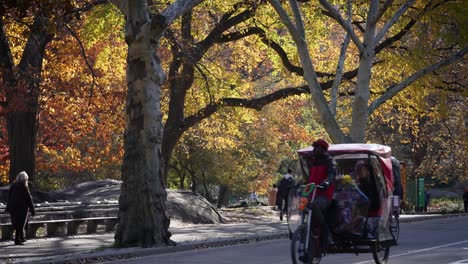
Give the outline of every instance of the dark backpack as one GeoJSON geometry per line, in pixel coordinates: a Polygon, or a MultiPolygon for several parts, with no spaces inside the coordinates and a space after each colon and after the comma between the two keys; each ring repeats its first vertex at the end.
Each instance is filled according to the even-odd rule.
{"type": "Polygon", "coordinates": [[[293,178],[285,179],[287,178],[282,178],[279,183],[278,186],[278,193],[279,193],[283,196],[284,196],[288,195],[289,191],[294,185],[294,183],[293,178]]]}

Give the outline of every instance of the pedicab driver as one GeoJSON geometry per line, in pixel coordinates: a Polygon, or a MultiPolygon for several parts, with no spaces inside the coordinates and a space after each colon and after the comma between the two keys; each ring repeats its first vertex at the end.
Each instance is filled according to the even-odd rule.
{"type": "Polygon", "coordinates": [[[312,156],[309,162],[309,176],[308,183],[314,183],[320,187],[317,191],[315,199],[315,203],[321,211],[321,213],[312,214],[318,217],[313,219],[313,221],[320,221],[322,233],[321,240],[322,248],[326,249],[328,245],[330,236],[327,224],[327,220],[331,220],[325,218],[327,209],[330,207],[334,190],[334,182],[336,174],[336,166],[335,162],[328,152],[329,145],[324,139],[319,139],[312,144],[313,148],[312,156]]]}

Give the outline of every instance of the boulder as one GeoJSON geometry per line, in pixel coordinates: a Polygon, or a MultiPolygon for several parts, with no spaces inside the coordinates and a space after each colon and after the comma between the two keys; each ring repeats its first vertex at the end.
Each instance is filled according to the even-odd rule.
{"type": "MultiPolygon", "coordinates": [[[[168,197],[167,202],[167,213],[171,219],[176,219],[186,223],[201,224],[215,224],[224,222],[223,218],[212,204],[200,195],[189,191],[167,190],[168,197]]],[[[68,201],[72,202],[79,201],[86,204],[107,201],[118,201],[120,190],[121,181],[108,179],[81,183],[62,190],[50,192],[36,192],[33,199],[35,203],[39,202],[49,202],[68,201]]],[[[0,202],[5,203],[9,186],[0,188],[4,191],[0,191],[0,202]]]]}

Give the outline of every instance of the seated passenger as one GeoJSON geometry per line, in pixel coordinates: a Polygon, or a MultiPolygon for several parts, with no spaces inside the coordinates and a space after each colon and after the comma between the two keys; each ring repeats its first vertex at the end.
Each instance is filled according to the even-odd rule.
{"type": "Polygon", "coordinates": [[[363,161],[358,161],[356,165],[354,173],[356,180],[356,182],[360,190],[366,195],[369,200],[369,212],[376,211],[379,209],[380,200],[376,189],[375,182],[371,179],[370,174],[370,167],[367,163],[363,161]]]}

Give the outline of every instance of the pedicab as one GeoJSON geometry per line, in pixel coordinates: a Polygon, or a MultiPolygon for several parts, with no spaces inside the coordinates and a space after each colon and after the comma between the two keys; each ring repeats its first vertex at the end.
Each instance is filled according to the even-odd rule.
{"type": "MultiPolygon", "coordinates": [[[[330,242],[325,246],[321,245],[320,239],[321,231],[318,215],[322,213],[314,203],[315,195],[319,185],[307,184],[299,185],[290,192],[288,212],[288,226],[290,231],[291,247],[291,254],[293,263],[319,263],[324,255],[338,253],[353,253],[357,255],[363,253],[371,253],[376,264],[387,263],[389,256],[390,247],[396,246],[396,240],[391,231],[390,225],[393,212],[393,191],[394,187],[392,173],[391,148],[385,145],[373,144],[331,144],[328,150],[336,162],[337,170],[332,204],[324,216],[331,235],[330,242]]],[[[309,178],[309,163],[311,159],[313,147],[297,150],[299,157],[300,163],[305,180],[309,178]]]]}

